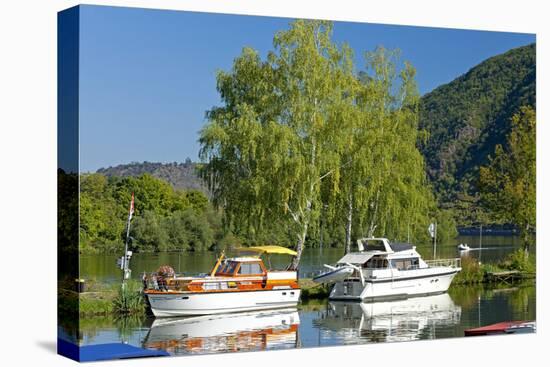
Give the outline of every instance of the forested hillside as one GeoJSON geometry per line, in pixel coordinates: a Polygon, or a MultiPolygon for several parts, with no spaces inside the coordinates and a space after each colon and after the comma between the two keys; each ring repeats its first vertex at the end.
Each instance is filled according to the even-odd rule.
{"type": "Polygon", "coordinates": [[[465,225],[484,220],[484,215],[477,204],[479,199],[478,185],[479,167],[488,163],[488,155],[493,154],[496,144],[504,144],[511,125],[511,117],[524,105],[535,107],[536,97],[535,69],[536,55],[535,44],[531,44],[488,59],[453,81],[437,88],[421,98],[419,127],[429,132],[428,139],[419,145],[425,157],[429,177],[433,184],[440,203],[443,207],[452,208],[459,223],[465,225]]]}
{"type": "Polygon", "coordinates": [[[112,167],[98,169],[97,172],[108,177],[137,177],[143,174],[149,174],[168,182],[176,189],[189,190],[198,190],[207,193],[207,190],[204,184],[197,175],[196,169],[197,165],[188,158],[184,163],[175,162],[171,163],[161,163],[145,162],[141,163],[135,162],[119,165],[112,167]]]}

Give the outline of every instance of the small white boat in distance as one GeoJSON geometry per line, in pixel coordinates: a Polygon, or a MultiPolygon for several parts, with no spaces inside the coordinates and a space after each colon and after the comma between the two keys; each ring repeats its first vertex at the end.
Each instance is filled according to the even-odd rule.
{"type": "Polygon", "coordinates": [[[459,251],[466,251],[470,250],[470,247],[466,244],[460,243],[457,247],[459,251]]]}
{"type": "Polygon", "coordinates": [[[354,300],[367,301],[405,298],[419,296],[445,293],[450,285],[453,278],[460,270],[460,258],[424,261],[413,245],[401,243],[391,243],[387,238],[365,238],[357,241],[359,251],[345,254],[329,272],[316,277],[316,281],[333,284],[329,299],[334,300],[354,300]]]}

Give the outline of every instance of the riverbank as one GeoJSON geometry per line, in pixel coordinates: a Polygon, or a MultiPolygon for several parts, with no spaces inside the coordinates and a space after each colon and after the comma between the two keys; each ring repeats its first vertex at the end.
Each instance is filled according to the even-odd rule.
{"type": "MultiPolygon", "coordinates": [[[[132,304],[127,305],[127,309],[121,308],[121,293],[119,284],[96,284],[90,287],[91,291],[81,293],[71,290],[59,290],[59,308],[67,310],[79,310],[79,317],[84,318],[98,317],[124,314],[129,315],[146,315],[145,301],[140,292],[138,287],[131,286],[129,290],[132,304]]],[[[463,276],[460,272],[452,282],[449,292],[469,286],[492,286],[496,287],[519,283],[525,280],[534,280],[534,273],[521,272],[517,271],[506,277],[498,277],[488,271],[496,269],[494,265],[485,267],[481,264],[477,267],[468,264],[463,276]]],[[[313,282],[309,277],[298,280],[302,291],[300,307],[315,305],[328,298],[330,290],[329,286],[313,282]]]]}
{"type": "MultiPolygon", "coordinates": [[[[89,285],[89,291],[79,293],[74,290],[66,289],[60,289],[58,293],[58,300],[61,310],[67,312],[78,309],[81,318],[115,315],[123,313],[132,314],[146,314],[145,301],[141,295],[138,287],[133,284],[130,286],[128,292],[134,300],[134,305],[130,305],[131,309],[124,309],[120,307],[122,295],[120,289],[120,284],[99,284],[96,282],[89,285]]],[[[304,301],[327,299],[329,290],[327,286],[316,283],[307,278],[305,279],[300,279],[299,283],[302,290],[301,300],[304,301]]]]}
{"type": "Polygon", "coordinates": [[[511,254],[505,259],[497,263],[480,263],[477,259],[470,257],[463,257],[461,260],[461,266],[462,270],[455,276],[451,285],[463,285],[493,283],[502,283],[509,284],[510,282],[536,278],[536,266],[533,257],[527,257],[521,249],[511,254]]]}

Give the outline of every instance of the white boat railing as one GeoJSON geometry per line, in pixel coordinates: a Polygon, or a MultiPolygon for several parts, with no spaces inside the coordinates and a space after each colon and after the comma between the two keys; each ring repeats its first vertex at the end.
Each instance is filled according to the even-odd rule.
{"type": "Polygon", "coordinates": [[[430,267],[446,267],[457,268],[461,267],[461,259],[459,258],[452,258],[450,259],[442,259],[428,260],[424,260],[426,264],[430,267]]]}

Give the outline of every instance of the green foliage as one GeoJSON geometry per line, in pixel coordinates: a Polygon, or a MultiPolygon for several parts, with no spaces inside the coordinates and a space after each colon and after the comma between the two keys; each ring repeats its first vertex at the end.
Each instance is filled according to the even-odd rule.
{"type": "Polygon", "coordinates": [[[480,168],[479,186],[482,196],[482,203],[488,208],[495,218],[516,225],[520,230],[526,250],[528,248],[532,239],[531,232],[536,222],[536,118],[535,111],[529,107],[522,107],[519,112],[512,117],[511,122],[512,128],[507,137],[506,146],[496,145],[494,156],[490,158],[488,165],[480,168]]]}
{"type": "Polygon", "coordinates": [[[159,215],[152,211],[144,211],[141,216],[136,216],[136,217],[131,228],[131,235],[134,239],[132,245],[133,249],[135,245],[141,252],[165,251],[168,240],[168,235],[162,226],[159,215]]]}
{"type": "Polygon", "coordinates": [[[413,241],[426,239],[426,228],[436,210],[434,199],[426,179],[424,161],[416,146],[418,138],[418,93],[415,80],[415,69],[406,62],[398,75],[395,68],[399,65],[398,52],[378,47],[375,51],[367,53],[367,69],[360,77],[360,86],[357,90],[357,100],[354,104],[358,109],[356,118],[349,118],[349,131],[344,128],[342,132],[347,138],[347,144],[343,152],[344,162],[350,162],[341,172],[340,198],[345,202],[341,204],[344,210],[338,217],[347,219],[348,225],[353,224],[355,236],[384,236],[393,239],[409,239],[413,241]]]}
{"type": "Polygon", "coordinates": [[[277,33],[274,39],[274,49],[264,62],[255,50],[246,47],[235,60],[231,72],[218,72],[217,87],[223,104],[207,112],[208,122],[200,133],[202,167],[201,175],[208,184],[215,205],[223,209],[225,223],[234,233],[252,243],[277,240],[286,245],[294,245],[298,253],[293,265],[297,266],[303,246],[320,243],[340,244],[345,240],[338,235],[345,226],[347,235],[346,242],[350,244],[351,226],[356,236],[380,234],[395,238],[403,238],[412,231],[412,239],[426,237],[425,229],[436,210],[434,200],[426,183],[423,158],[417,149],[418,95],[414,79],[415,71],[408,63],[397,76],[395,53],[380,48],[366,56],[368,69],[360,75],[355,73],[352,50],[346,45],[338,46],[332,40],[332,26],[331,22],[298,20],[292,23],[290,29],[277,33]]]}
{"type": "Polygon", "coordinates": [[[481,283],[484,278],[485,272],[483,268],[479,263],[478,260],[472,257],[466,256],[461,259],[461,266],[462,270],[457,274],[453,280],[453,284],[472,284],[481,283]]]}
{"type": "Polygon", "coordinates": [[[214,242],[214,234],[204,213],[197,215],[195,211],[191,209],[174,213],[170,218],[166,218],[163,224],[166,232],[169,237],[169,243],[177,249],[197,250],[208,249],[214,242]]]}
{"type": "Polygon", "coordinates": [[[453,215],[453,211],[444,209],[438,211],[436,215],[437,227],[437,237],[438,241],[442,243],[446,242],[451,239],[455,238],[458,234],[456,227],[456,222],[453,215]]]}
{"type": "Polygon", "coordinates": [[[135,192],[135,212],[132,220],[131,233],[132,241],[130,246],[133,251],[175,251],[208,249],[223,239],[226,234],[221,223],[221,214],[212,209],[207,197],[201,192],[196,190],[181,191],[173,189],[167,182],[147,174],[136,177],[106,177],[101,174],[89,174],[80,176],[80,252],[120,252],[124,246],[126,225],[131,192],[135,192]]]}
{"type": "Polygon", "coordinates": [[[534,258],[526,255],[526,252],[522,250],[517,250],[506,257],[506,259],[499,263],[499,267],[508,270],[517,270],[526,273],[535,273],[536,269],[536,264],[534,258]]]}
{"type": "Polygon", "coordinates": [[[305,301],[317,299],[326,299],[330,292],[330,286],[313,282],[312,279],[304,278],[299,280],[301,291],[301,295],[300,297],[301,301],[305,301]]]}
{"type": "Polygon", "coordinates": [[[98,174],[92,174],[90,175],[81,175],[80,181],[80,251],[85,252],[92,252],[98,250],[111,251],[119,247],[124,227],[125,206],[128,205],[129,201],[117,202],[114,196],[114,186],[109,184],[105,176],[98,174]]]}
{"type": "Polygon", "coordinates": [[[126,314],[134,314],[143,313],[145,309],[145,304],[142,292],[140,283],[136,281],[128,280],[123,287],[120,287],[116,297],[112,301],[113,312],[123,315],[126,314]]]}
{"type": "Polygon", "coordinates": [[[522,105],[535,106],[536,87],[535,76],[536,54],[535,44],[517,48],[486,60],[450,83],[439,87],[423,96],[420,101],[420,128],[425,130],[428,138],[418,143],[426,159],[428,176],[433,184],[439,201],[445,207],[453,210],[456,220],[462,225],[471,225],[475,223],[490,223],[490,219],[479,204],[479,192],[476,184],[479,176],[479,167],[487,164],[489,155],[494,151],[497,144],[503,144],[511,128],[509,121],[522,105]]]}

